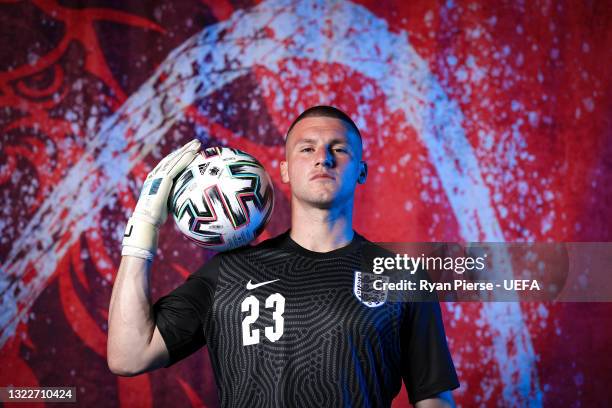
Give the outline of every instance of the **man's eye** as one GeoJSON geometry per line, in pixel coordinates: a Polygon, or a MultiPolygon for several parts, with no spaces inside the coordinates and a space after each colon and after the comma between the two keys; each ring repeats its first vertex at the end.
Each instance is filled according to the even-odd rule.
{"type": "Polygon", "coordinates": [[[337,152],[346,153],[348,152],[347,149],[343,148],[335,148],[334,150],[337,152]]]}
{"type": "Polygon", "coordinates": [[[314,151],[314,149],[310,147],[305,147],[307,148],[303,148],[302,147],[301,152],[309,152],[314,151]]]}

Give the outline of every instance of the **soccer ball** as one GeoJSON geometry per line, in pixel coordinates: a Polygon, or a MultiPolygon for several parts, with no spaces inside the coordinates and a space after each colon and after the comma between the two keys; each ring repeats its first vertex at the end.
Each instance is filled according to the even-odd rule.
{"type": "Polygon", "coordinates": [[[273,210],[274,202],[273,188],[271,180],[264,168],[254,157],[238,149],[223,147],[210,147],[201,151],[191,163],[177,178],[170,193],[170,208],[179,229],[185,236],[197,244],[215,251],[225,251],[245,245],[255,239],[264,229],[273,210]]]}

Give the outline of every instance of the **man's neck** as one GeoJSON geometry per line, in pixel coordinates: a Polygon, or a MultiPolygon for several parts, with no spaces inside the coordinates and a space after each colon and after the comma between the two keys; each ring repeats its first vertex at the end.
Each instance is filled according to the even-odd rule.
{"type": "Polygon", "coordinates": [[[346,246],[352,241],[354,234],[352,227],[352,205],[337,209],[322,209],[304,206],[294,202],[292,203],[291,218],[291,228],[290,235],[291,239],[304,248],[316,252],[328,252],[346,246]]]}

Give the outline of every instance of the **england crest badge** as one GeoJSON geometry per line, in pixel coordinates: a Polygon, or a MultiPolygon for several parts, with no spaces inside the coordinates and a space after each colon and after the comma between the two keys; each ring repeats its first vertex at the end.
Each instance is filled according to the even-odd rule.
{"type": "Polygon", "coordinates": [[[389,277],[370,273],[364,273],[359,271],[355,271],[353,292],[356,298],[362,303],[368,307],[373,308],[381,306],[386,302],[388,291],[385,284],[385,290],[382,289],[384,283],[389,283],[389,277]],[[374,288],[374,281],[379,281],[376,286],[380,288],[379,290],[374,288]]]}

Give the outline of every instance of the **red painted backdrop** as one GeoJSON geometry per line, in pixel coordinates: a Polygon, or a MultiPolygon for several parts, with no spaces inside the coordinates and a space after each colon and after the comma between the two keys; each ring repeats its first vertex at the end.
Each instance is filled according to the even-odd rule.
{"type": "MultiPolygon", "coordinates": [[[[129,379],[112,376],[106,366],[107,307],[120,255],[120,239],[146,173],[166,154],[197,136],[207,145],[228,144],[255,154],[271,173],[276,187],[276,210],[263,238],[283,232],[289,225],[288,191],[277,176],[285,129],[298,112],[313,104],[333,104],[350,113],[362,130],[370,172],[368,182],[357,192],[355,228],[374,241],[611,241],[612,145],[610,68],[612,37],[610,2],[520,2],[516,3],[403,1],[317,2],[267,1],[91,2],[38,0],[0,2],[0,198],[2,202],[0,249],[0,385],[77,386],[79,405],[166,406],[217,406],[215,386],[205,349],[171,368],[129,379]]],[[[593,406],[609,395],[612,367],[607,352],[612,334],[611,305],[604,303],[445,304],[443,308],[448,338],[462,385],[454,394],[460,406],[593,406]]],[[[153,296],[157,298],[177,285],[211,255],[182,238],[170,220],[164,227],[153,274],[153,296]]],[[[405,393],[394,404],[407,405],[405,393]]]]}

